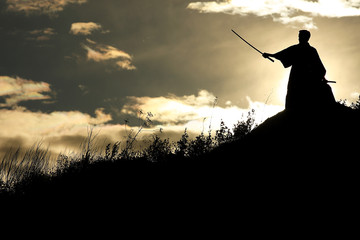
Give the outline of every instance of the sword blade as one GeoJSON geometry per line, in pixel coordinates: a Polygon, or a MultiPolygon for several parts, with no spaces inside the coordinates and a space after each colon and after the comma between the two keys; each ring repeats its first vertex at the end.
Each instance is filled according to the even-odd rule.
{"type": "Polygon", "coordinates": [[[262,52],[255,47],[251,44],[248,42],[237,33],[232,29],[231,30],[231,31],[246,43],[251,47],[257,51],[261,54],[263,54],[263,52],[262,52]]]}
{"type": "MultiPolygon", "coordinates": [[[[236,32],[232,29],[230,30],[236,35],[247,44],[255,50],[261,54],[263,54],[263,52],[258,49],[251,44],[243,38],[236,32]]],[[[269,60],[273,62],[275,61],[269,57],[268,58],[269,60]]]]}

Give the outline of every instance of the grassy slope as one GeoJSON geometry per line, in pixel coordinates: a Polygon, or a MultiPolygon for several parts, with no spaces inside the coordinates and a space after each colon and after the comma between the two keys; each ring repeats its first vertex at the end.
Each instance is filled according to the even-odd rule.
{"type": "MultiPolygon", "coordinates": [[[[344,194],[348,190],[354,187],[357,177],[358,168],[357,151],[357,141],[353,138],[359,134],[358,122],[359,118],[357,112],[340,107],[336,111],[326,112],[309,112],[305,114],[295,114],[284,111],[269,119],[254,130],[246,138],[223,144],[212,151],[199,157],[192,159],[180,157],[172,154],[157,162],[152,162],[142,157],[131,160],[103,161],[88,164],[85,160],[72,164],[55,177],[43,176],[33,176],[19,185],[15,194],[10,196],[11,201],[18,199],[27,201],[38,200],[50,202],[99,202],[114,201],[129,206],[157,206],[167,204],[178,204],[191,203],[191,205],[203,203],[221,204],[225,207],[233,207],[240,201],[246,200],[249,204],[258,202],[262,199],[279,194],[290,193],[293,189],[305,188],[315,194],[326,192],[340,191],[344,194]]],[[[8,198],[7,194],[3,194],[3,199],[8,198]]]]}

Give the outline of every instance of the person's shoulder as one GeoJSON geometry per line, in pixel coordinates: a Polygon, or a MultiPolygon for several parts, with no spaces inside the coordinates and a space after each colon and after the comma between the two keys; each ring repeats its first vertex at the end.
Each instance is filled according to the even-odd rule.
{"type": "Polygon", "coordinates": [[[301,45],[297,44],[294,44],[296,45],[289,46],[288,49],[295,49],[299,47],[301,45]]]}
{"type": "Polygon", "coordinates": [[[300,50],[303,51],[312,52],[317,53],[317,52],[316,48],[312,46],[309,43],[305,44],[298,44],[293,46],[297,46],[295,48],[300,50]]]}
{"type": "Polygon", "coordinates": [[[312,52],[317,53],[317,52],[316,48],[310,45],[309,44],[309,48],[310,48],[312,52]]]}
{"type": "Polygon", "coordinates": [[[293,52],[297,50],[299,46],[297,45],[299,44],[295,44],[295,45],[290,46],[286,48],[283,50],[281,51],[286,52],[293,52]]]}

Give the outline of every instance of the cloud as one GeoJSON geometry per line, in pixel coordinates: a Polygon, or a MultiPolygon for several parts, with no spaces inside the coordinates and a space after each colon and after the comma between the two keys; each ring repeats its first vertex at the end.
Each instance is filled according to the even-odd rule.
{"type": "MultiPolygon", "coordinates": [[[[95,110],[95,116],[91,116],[88,114],[77,111],[57,111],[49,113],[35,112],[30,111],[22,107],[16,107],[13,109],[0,109],[0,145],[5,147],[0,150],[1,155],[11,147],[15,148],[19,146],[26,147],[30,147],[38,141],[44,142],[43,143],[46,148],[49,144],[49,150],[57,154],[71,149],[75,150],[86,137],[89,126],[97,126],[97,131],[102,128],[103,125],[112,119],[111,115],[104,113],[104,109],[100,108],[95,110]]],[[[110,131],[105,131],[104,134],[111,136],[110,131]]],[[[113,141],[112,140],[109,136],[109,141],[113,141]]],[[[113,133],[116,133],[112,127],[113,133]]]]}
{"type": "Polygon", "coordinates": [[[122,108],[122,113],[136,116],[139,111],[144,111],[150,112],[154,114],[154,120],[166,125],[173,124],[182,124],[188,122],[192,120],[201,120],[208,115],[203,112],[211,112],[211,102],[214,102],[216,98],[211,94],[205,90],[201,90],[198,94],[198,96],[192,95],[188,96],[178,97],[174,95],[170,95],[166,97],[136,97],[132,96],[127,98],[129,102],[122,108]]]}
{"type": "Polygon", "coordinates": [[[117,60],[116,65],[122,69],[129,70],[134,70],[137,68],[133,65],[132,65],[131,61],[127,59],[119,61],[118,62],[117,60]]]}
{"type": "Polygon", "coordinates": [[[43,94],[43,92],[51,92],[50,84],[43,82],[36,82],[31,80],[27,80],[19,77],[0,76],[0,98],[5,98],[5,103],[0,103],[0,107],[6,107],[13,106],[22,101],[37,100],[41,100],[50,99],[49,96],[43,94]]]}
{"type": "Polygon", "coordinates": [[[99,47],[99,46],[94,49],[86,45],[83,45],[84,49],[87,50],[87,56],[88,60],[92,60],[96,62],[104,61],[114,59],[120,58],[131,59],[131,56],[127,53],[116,48],[111,46],[107,46],[99,47]]]}
{"type": "MultiPolygon", "coordinates": [[[[12,109],[0,109],[0,159],[11,149],[18,148],[27,149],[39,143],[42,143],[42,147],[48,150],[55,159],[61,153],[70,156],[81,153],[81,145],[85,143],[89,132],[92,129],[94,137],[96,135],[93,146],[103,153],[105,146],[109,143],[122,142],[121,146],[122,150],[129,134],[139,131],[139,127],[132,127],[120,124],[109,124],[112,119],[111,115],[106,113],[102,107],[95,110],[94,115],[92,115],[78,111],[56,111],[48,113],[40,112],[32,112],[23,107],[15,107],[12,109]]],[[[154,131],[159,131],[157,128],[143,130],[137,137],[134,147],[137,148],[143,147],[144,141],[150,138],[154,131]]],[[[182,135],[176,134],[176,138],[182,135]]]]}
{"type": "Polygon", "coordinates": [[[6,0],[7,6],[9,11],[19,12],[23,12],[28,15],[34,13],[52,15],[56,14],[58,12],[63,11],[66,5],[71,4],[82,4],[87,2],[87,0],[25,0],[27,1],[21,0],[6,0]]]}
{"type": "Polygon", "coordinates": [[[79,84],[78,87],[81,91],[83,95],[86,95],[90,92],[87,86],[82,84],[79,84]]]}
{"type": "Polygon", "coordinates": [[[90,125],[100,125],[112,120],[111,115],[104,113],[104,109],[100,108],[95,110],[95,117],[93,117],[88,114],[77,111],[58,111],[50,113],[32,112],[22,107],[18,107],[12,110],[4,109],[0,110],[2,116],[7,116],[2,118],[1,119],[1,134],[7,136],[33,136],[44,137],[68,134],[72,132],[78,128],[87,127],[90,125]]]}
{"type": "Polygon", "coordinates": [[[128,97],[128,103],[123,106],[122,113],[137,116],[140,111],[152,112],[153,116],[152,120],[159,122],[162,126],[166,126],[171,129],[176,126],[179,126],[184,129],[185,127],[193,130],[194,131],[201,131],[204,127],[213,126],[219,126],[222,119],[230,127],[247,114],[250,109],[255,109],[257,113],[257,121],[258,123],[284,109],[280,106],[266,105],[264,103],[254,102],[248,97],[249,108],[245,109],[229,104],[225,107],[216,106],[217,98],[211,93],[205,90],[200,90],[197,95],[177,96],[173,95],[169,95],[165,97],[128,97]]]}
{"type": "Polygon", "coordinates": [[[55,30],[52,28],[46,28],[42,29],[38,29],[30,31],[29,34],[32,36],[26,39],[28,39],[38,41],[46,41],[50,40],[51,36],[56,34],[55,30]]]}
{"type": "MultiPolygon", "coordinates": [[[[77,111],[56,111],[48,113],[30,111],[23,107],[15,106],[11,109],[0,109],[0,156],[11,148],[23,147],[28,148],[38,142],[42,142],[44,147],[48,149],[55,156],[60,153],[79,152],[81,143],[86,139],[89,129],[93,127],[99,149],[104,151],[106,143],[122,142],[123,148],[129,134],[139,132],[139,127],[120,124],[111,124],[112,116],[102,108],[96,109],[93,115],[77,111]]],[[[137,147],[146,145],[145,141],[151,139],[151,135],[155,133],[164,138],[168,138],[172,141],[178,141],[186,128],[192,138],[204,131],[208,131],[211,125],[211,129],[215,130],[219,128],[221,119],[230,128],[238,121],[245,117],[250,109],[255,109],[257,113],[256,117],[258,122],[282,110],[282,107],[252,101],[248,98],[249,106],[246,110],[233,105],[228,101],[225,107],[216,106],[216,97],[211,93],[205,90],[201,90],[195,95],[176,96],[172,94],[162,97],[127,97],[127,103],[119,110],[126,115],[131,115],[145,119],[147,111],[153,113],[152,119],[154,124],[149,128],[143,129],[137,137],[137,147]],[[145,113],[139,115],[140,109],[145,113]]]]}
{"type": "Polygon", "coordinates": [[[117,60],[115,64],[118,67],[122,69],[129,70],[133,70],[137,68],[132,64],[132,57],[127,53],[112,46],[108,45],[102,45],[95,42],[87,38],[87,42],[92,46],[85,44],[82,45],[83,47],[87,52],[87,59],[90,60],[97,62],[102,62],[112,60],[117,60]]]}
{"type": "Polygon", "coordinates": [[[89,35],[93,33],[91,32],[102,29],[102,27],[100,24],[92,22],[75,22],[77,23],[72,23],[70,31],[71,34],[76,35],[89,35]]]}
{"type": "Polygon", "coordinates": [[[250,14],[262,17],[266,17],[268,16],[272,17],[274,21],[292,25],[296,24],[300,24],[304,27],[309,28],[317,28],[313,22],[313,17],[317,16],[333,18],[356,16],[360,16],[360,0],[320,0],[316,1],[298,0],[254,0],[250,1],[238,0],[228,0],[226,1],[191,2],[187,7],[189,9],[197,10],[203,13],[221,13],[234,14],[245,16],[250,14]]]}

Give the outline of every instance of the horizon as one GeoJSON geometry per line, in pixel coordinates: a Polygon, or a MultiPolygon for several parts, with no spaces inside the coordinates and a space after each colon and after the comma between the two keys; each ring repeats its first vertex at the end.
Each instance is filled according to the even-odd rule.
{"type": "Polygon", "coordinates": [[[309,29],[312,35],[309,43],[318,50],[327,71],[326,78],[338,82],[331,85],[336,100],[345,99],[352,103],[359,98],[360,85],[357,79],[360,52],[358,27],[360,22],[360,1],[327,0],[309,1],[298,0],[294,1],[186,1],[180,0],[160,1],[121,1],[109,0],[101,1],[87,0],[43,1],[35,0],[27,1],[7,0],[0,3],[0,32],[2,37],[0,47],[2,54],[0,65],[0,136],[1,152],[5,153],[10,146],[22,146],[29,147],[40,140],[58,152],[80,143],[87,135],[87,130],[90,125],[100,129],[102,137],[112,142],[120,141],[130,129],[136,130],[139,125],[139,119],[146,120],[146,113],[151,112],[153,124],[148,133],[159,133],[161,128],[165,137],[180,138],[186,128],[191,132],[207,131],[210,126],[217,130],[222,119],[230,128],[252,109],[256,110],[258,123],[284,109],[286,89],[290,69],[284,69],[280,62],[273,63],[265,59],[230,32],[232,28],[261,51],[274,53],[297,43],[297,34],[300,29],[309,29]]]}

